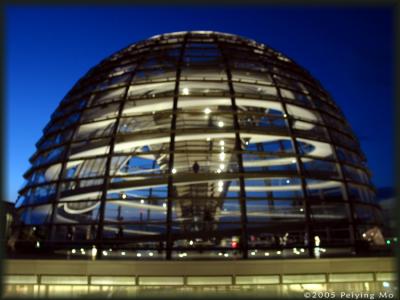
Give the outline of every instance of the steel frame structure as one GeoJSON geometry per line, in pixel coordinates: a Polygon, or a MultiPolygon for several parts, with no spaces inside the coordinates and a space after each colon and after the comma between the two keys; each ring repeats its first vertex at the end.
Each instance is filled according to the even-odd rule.
{"type": "Polygon", "coordinates": [[[382,225],[379,206],[374,201],[374,191],[364,155],[355,136],[341,111],[317,80],[293,61],[272,48],[242,37],[218,32],[193,31],[160,35],[134,44],[110,56],[94,67],[76,83],[57,108],[37,145],[37,150],[30,160],[33,166],[23,175],[27,180],[16,203],[21,224],[15,228],[21,244],[29,240],[53,252],[68,253],[74,248],[89,249],[94,246],[98,249],[98,256],[109,255],[114,250],[132,253],[132,257],[165,258],[247,258],[279,255],[292,256],[314,256],[316,248],[322,247],[331,256],[355,253],[366,244],[365,231],[382,225]],[[200,172],[194,172],[191,165],[199,162],[200,172]]]}

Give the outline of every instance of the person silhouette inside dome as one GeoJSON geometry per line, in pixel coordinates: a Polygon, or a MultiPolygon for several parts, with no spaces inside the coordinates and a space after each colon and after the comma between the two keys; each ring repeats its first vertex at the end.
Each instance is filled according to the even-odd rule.
{"type": "Polygon", "coordinates": [[[198,173],[200,168],[200,167],[197,161],[196,160],[192,167],[194,173],[198,173]]]}

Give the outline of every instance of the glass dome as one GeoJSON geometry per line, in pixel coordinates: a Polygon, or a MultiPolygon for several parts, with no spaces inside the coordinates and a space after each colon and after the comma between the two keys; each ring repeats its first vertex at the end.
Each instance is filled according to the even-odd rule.
{"type": "Polygon", "coordinates": [[[28,249],[31,245],[49,253],[88,256],[94,254],[90,250],[96,248],[97,256],[120,257],[140,259],[255,258],[333,256],[351,254],[379,243],[376,238],[370,240],[368,233],[381,227],[380,209],[374,202],[374,191],[360,146],[342,113],[329,95],[309,73],[287,57],[265,45],[235,35],[205,31],[194,31],[159,35],[132,45],[106,58],[82,77],[59,104],[37,145],[37,152],[30,158],[31,168],[23,175],[27,180],[16,203],[20,222],[17,227],[19,248],[28,249]]]}

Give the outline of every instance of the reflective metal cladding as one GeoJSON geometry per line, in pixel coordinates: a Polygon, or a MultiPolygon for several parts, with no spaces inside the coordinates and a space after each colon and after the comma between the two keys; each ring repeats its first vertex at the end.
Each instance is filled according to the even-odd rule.
{"type": "Polygon", "coordinates": [[[124,256],[138,259],[247,258],[331,256],[359,253],[380,244],[381,211],[374,202],[374,191],[360,146],[342,113],[329,95],[309,73],[284,55],[260,43],[234,35],[214,32],[195,31],[159,35],[132,45],[112,55],[94,67],[79,80],[58,106],[37,145],[37,150],[30,160],[32,164],[24,176],[27,180],[16,203],[20,224],[17,228],[17,243],[61,254],[90,255],[95,248],[98,256],[124,256]]]}

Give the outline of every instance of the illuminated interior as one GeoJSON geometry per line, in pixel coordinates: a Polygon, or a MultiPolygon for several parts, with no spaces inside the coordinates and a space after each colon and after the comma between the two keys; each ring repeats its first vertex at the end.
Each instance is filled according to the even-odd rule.
{"type": "Polygon", "coordinates": [[[255,41],[229,34],[201,31],[159,35],[134,44],[106,58],[82,77],[59,104],[37,145],[37,150],[30,159],[31,167],[24,175],[26,180],[16,204],[20,222],[15,232],[16,249],[31,246],[62,255],[79,255],[83,257],[98,256],[117,257],[122,256],[134,259],[261,258],[352,255],[361,248],[365,250],[382,243],[379,238],[372,238],[365,233],[377,227],[378,236],[382,222],[364,155],[356,138],[340,110],[329,95],[309,73],[281,53],[255,41]]]}

